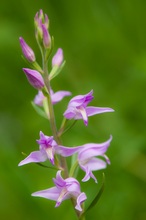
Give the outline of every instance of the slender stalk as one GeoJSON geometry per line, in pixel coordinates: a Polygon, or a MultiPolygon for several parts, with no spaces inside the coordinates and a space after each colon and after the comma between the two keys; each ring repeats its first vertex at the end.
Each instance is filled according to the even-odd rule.
{"type": "MultiPolygon", "coordinates": [[[[86,220],[85,218],[85,214],[84,216],[83,212],[77,211],[79,210],[74,209],[79,220],[86,220]]],[[[75,198],[71,198],[71,201],[74,207],[75,207],[76,203],[77,202],[73,199],[75,198]]],[[[83,204],[81,205],[83,206],[83,204]]],[[[84,207],[82,207],[82,208],[83,208],[84,207]]]]}
{"type": "Polygon", "coordinates": [[[75,170],[76,169],[78,165],[78,161],[77,160],[71,168],[70,171],[69,176],[74,176],[75,170]]]}
{"type": "MultiPolygon", "coordinates": [[[[48,105],[50,117],[50,124],[51,128],[54,138],[57,143],[57,144],[61,145],[61,141],[60,136],[61,136],[58,132],[57,130],[55,116],[52,102],[50,92],[51,90],[50,83],[48,75],[48,63],[46,59],[46,51],[44,51],[44,55],[42,56],[43,66],[44,76],[44,80],[48,95],[47,94],[48,105]]],[[[65,158],[61,156],[60,157],[60,161],[62,169],[63,167],[64,173],[64,177],[67,178],[69,177],[67,163],[65,158]]],[[[85,220],[85,218],[82,218],[81,214],[82,213],[75,209],[76,214],[80,220],[85,220]]],[[[73,197],[71,200],[73,204],[74,208],[76,203],[76,202],[73,197]]],[[[61,134],[64,133],[62,132],[64,123],[62,126],[61,133],[61,134]]],[[[64,122],[65,124],[65,121],[64,122]]]]}
{"type": "MultiPolygon", "coordinates": [[[[51,90],[50,83],[48,76],[48,69],[47,64],[48,64],[46,59],[45,58],[45,54],[44,54],[43,58],[43,62],[44,78],[45,84],[47,91],[48,95],[47,97],[48,101],[48,105],[50,117],[50,124],[51,128],[54,138],[57,143],[57,144],[61,145],[61,140],[58,135],[56,124],[54,112],[53,106],[50,93],[51,90]]],[[[64,157],[60,156],[60,160],[61,166],[64,170],[64,175],[66,179],[68,176],[68,170],[66,160],[64,157]]]]}
{"type": "Polygon", "coordinates": [[[45,84],[47,91],[48,95],[47,97],[49,110],[50,116],[50,124],[51,128],[54,138],[58,144],[60,142],[58,137],[57,134],[57,130],[56,125],[54,112],[53,105],[51,99],[50,90],[51,90],[50,86],[50,82],[48,78],[48,74],[47,61],[46,63],[45,59],[43,59],[43,63],[44,77],[45,84]]]}

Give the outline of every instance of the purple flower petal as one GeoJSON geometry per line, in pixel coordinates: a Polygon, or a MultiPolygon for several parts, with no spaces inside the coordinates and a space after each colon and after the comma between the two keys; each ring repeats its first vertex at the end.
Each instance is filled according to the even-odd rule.
{"type": "Polygon", "coordinates": [[[56,154],[59,154],[63,156],[63,157],[67,157],[72,155],[80,150],[81,149],[80,145],[79,147],[67,147],[59,145],[55,147],[55,150],[56,154]]]}
{"type": "Polygon", "coordinates": [[[91,115],[99,114],[107,112],[114,112],[114,110],[110,108],[96,107],[88,106],[90,107],[86,107],[86,111],[88,116],[93,116],[91,115]]]}
{"type": "Polygon", "coordinates": [[[51,146],[52,146],[53,142],[56,146],[57,145],[55,141],[53,140],[53,136],[48,136],[44,135],[42,131],[40,131],[40,138],[41,139],[37,140],[37,142],[40,146],[41,149],[44,148],[46,149],[47,148],[51,146]]]}
{"type": "Polygon", "coordinates": [[[86,182],[87,181],[91,178],[95,180],[95,183],[97,183],[97,179],[96,178],[93,174],[91,170],[89,170],[88,166],[84,166],[80,165],[81,169],[84,171],[85,171],[86,174],[85,175],[83,179],[82,178],[82,182],[86,182]]]}
{"type": "Polygon", "coordinates": [[[43,105],[43,101],[45,97],[42,92],[42,91],[39,90],[37,95],[36,95],[34,99],[34,103],[39,106],[42,106],[43,105]]]}
{"type": "Polygon", "coordinates": [[[106,162],[101,159],[93,157],[94,158],[92,158],[88,161],[89,162],[81,166],[85,167],[83,168],[88,168],[89,172],[91,169],[93,171],[98,170],[105,169],[107,165],[106,162]]]}
{"type": "Polygon", "coordinates": [[[71,92],[67,91],[59,91],[55,93],[54,93],[51,95],[52,103],[55,104],[60,101],[66,96],[70,96],[71,94],[71,92]]]}
{"type": "Polygon", "coordinates": [[[61,175],[61,171],[59,170],[56,175],[56,178],[53,178],[53,180],[54,184],[58,187],[56,188],[60,188],[65,187],[66,183],[64,179],[63,179],[61,175]]]}
{"type": "Polygon", "coordinates": [[[78,155],[79,162],[80,161],[82,161],[89,160],[87,159],[95,156],[97,156],[101,155],[100,156],[104,155],[104,154],[107,150],[107,149],[110,145],[111,139],[112,141],[112,136],[110,136],[109,140],[105,141],[107,142],[100,143],[102,144],[93,143],[82,145],[82,149],[81,147],[78,155]]]}
{"type": "Polygon", "coordinates": [[[66,179],[66,188],[67,190],[73,197],[79,194],[80,194],[80,185],[78,181],[74,178],[72,177],[70,177],[66,179]]]}
{"type": "MultiPolygon", "coordinates": [[[[81,106],[78,110],[79,112],[80,113],[85,125],[87,126],[88,124],[88,118],[87,113],[85,108],[81,106]]],[[[75,119],[77,119],[81,116],[79,114],[75,116],[75,119]]]]}
{"type": "Polygon", "coordinates": [[[61,204],[63,200],[69,199],[71,196],[67,191],[64,187],[64,190],[63,188],[57,200],[55,207],[61,206],[59,205],[61,204]]]}
{"type": "Polygon", "coordinates": [[[81,205],[87,198],[86,194],[84,192],[80,194],[77,198],[77,203],[75,207],[75,209],[80,210],[78,211],[82,211],[82,209],[81,205]]]}
{"type": "Polygon", "coordinates": [[[18,166],[20,166],[30,163],[34,162],[35,163],[40,162],[44,162],[47,158],[47,154],[45,152],[41,151],[35,151],[33,152],[27,157],[18,164],[18,166]]]}
{"type": "MultiPolygon", "coordinates": [[[[70,96],[71,94],[71,92],[67,91],[59,91],[54,93],[51,89],[51,95],[52,103],[55,104],[59,102],[66,96],[70,96]]],[[[43,91],[38,91],[38,94],[35,96],[34,101],[35,104],[41,106],[43,105],[43,101],[45,98],[45,97],[42,92],[43,91]]]]}
{"type": "Polygon", "coordinates": [[[42,197],[48,199],[52,200],[57,201],[58,198],[60,194],[60,190],[56,187],[54,187],[44,190],[39,191],[32,193],[32,196],[42,197]]]}
{"type": "MultiPolygon", "coordinates": [[[[66,111],[63,113],[65,114],[63,114],[66,119],[71,119],[76,117],[78,112],[74,107],[68,107],[66,111]]],[[[81,116],[81,114],[79,115],[81,116]]],[[[81,118],[83,117],[79,117],[81,118]]]]}
{"type": "Polygon", "coordinates": [[[92,101],[93,98],[92,93],[93,95],[93,90],[90,91],[90,92],[84,95],[80,95],[76,96],[70,100],[68,107],[73,106],[74,107],[78,107],[84,105],[82,106],[86,107],[88,103],[92,101]]]}

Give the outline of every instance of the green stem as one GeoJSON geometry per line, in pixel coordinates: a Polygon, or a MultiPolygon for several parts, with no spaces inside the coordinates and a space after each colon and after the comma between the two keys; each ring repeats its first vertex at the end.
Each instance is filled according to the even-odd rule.
{"type": "Polygon", "coordinates": [[[51,99],[50,90],[51,90],[50,86],[50,82],[48,78],[48,73],[47,62],[45,61],[45,57],[43,60],[44,79],[45,84],[47,91],[47,95],[48,93],[47,97],[49,110],[50,118],[50,124],[51,128],[54,138],[58,144],[59,140],[57,134],[57,130],[56,125],[54,112],[53,105],[51,99]]]}
{"type": "MultiPolygon", "coordinates": [[[[45,84],[47,92],[48,96],[47,94],[48,105],[50,117],[50,124],[51,128],[54,138],[58,145],[61,145],[61,140],[57,130],[55,116],[52,102],[50,92],[51,90],[50,83],[48,75],[48,62],[46,58],[46,51],[44,51],[44,53],[42,57],[43,63],[44,79],[45,84]]],[[[68,173],[68,169],[67,165],[66,158],[60,156],[60,161],[62,169],[63,167],[64,173],[64,178],[68,178],[69,177],[68,173]]],[[[85,220],[85,218],[80,218],[82,213],[75,209],[76,214],[80,220],[85,220]]],[[[75,208],[76,201],[72,198],[71,200],[75,208]]],[[[63,124],[62,126],[64,126],[63,124]]],[[[65,124],[65,121],[64,122],[65,124]]]]}
{"type": "Polygon", "coordinates": [[[85,217],[85,215],[81,215],[79,218],[79,220],[86,220],[85,217]]]}
{"type": "Polygon", "coordinates": [[[70,170],[69,176],[74,176],[75,171],[78,165],[78,161],[76,159],[76,161],[73,165],[70,170]]]}
{"type": "MultiPolygon", "coordinates": [[[[53,106],[50,93],[51,90],[50,83],[48,76],[48,66],[47,68],[48,63],[46,59],[45,58],[45,54],[44,52],[43,64],[44,76],[44,80],[47,91],[48,96],[47,94],[48,105],[50,117],[50,124],[51,128],[54,138],[58,145],[61,145],[61,140],[58,135],[56,124],[54,112],[53,106]]],[[[60,160],[61,166],[64,170],[64,177],[67,178],[68,176],[68,170],[66,160],[64,157],[60,156],[60,160]]]]}
{"type": "Polygon", "coordinates": [[[65,129],[65,126],[67,122],[67,119],[64,119],[63,123],[61,124],[63,124],[60,129],[58,133],[58,135],[59,137],[63,135],[64,134],[74,126],[77,121],[78,120],[73,121],[73,123],[65,129]]]}
{"type": "MultiPolygon", "coordinates": [[[[81,212],[77,210],[74,208],[74,209],[79,220],[85,220],[85,214],[84,216],[83,211],[81,212]]],[[[74,207],[75,207],[76,203],[76,200],[73,198],[71,198],[71,201],[74,207]]],[[[82,207],[83,209],[83,205],[82,203],[82,207]]]]}

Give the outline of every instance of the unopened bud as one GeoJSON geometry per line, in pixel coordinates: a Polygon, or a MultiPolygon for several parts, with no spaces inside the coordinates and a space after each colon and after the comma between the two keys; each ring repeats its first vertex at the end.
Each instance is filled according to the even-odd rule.
{"type": "Polygon", "coordinates": [[[19,38],[19,39],[23,54],[26,59],[30,62],[34,62],[36,60],[35,55],[33,51],[28,45],[22,37],[19,38]]]}
{"type": "Polygon", "coordinates": [[[44,23],[47,29],[49,28],[49,20],[47,15],[45,13],[44,23]]]}
{"type": "Polygon", "coordinates": [[[34,88],[38,89],[42,89],[44,86],[44,81],[42,76],[38,71],[26,68],[23,68],[23,70],[29,82],[34,88]]]}
{"type": "Polygon", "coordinates": [[[37,12],[34,18],[34,20],[36,31],[36,38],[41,44],[42,42],[42,40],[45,41],[45,45],[43,46],[47,45],[48,48],[48,41],[49,37],[46,37],[46,32],[45,35],[45,40],[42,38],[44,38],[44,32],[43,28],[44,30],[43,26],[44,26],[46,30],[45,29],[45,33],[49,27],[49,20],[47,15],[45,14],[43,14],[43,10],[42,9],[38,12],[37,12]]]}
{"type": "Polygon", "coordinates": [[[43,38],[43,43],[45,48],[50,48],[51,46],[51,38],[49,33],[45,25],[46,24],[42,24],[43,38]]]}
{"type": "Polygon", "coordinates": [[[58,66],[58,67],[62,64],[63,60],[63,50],[60,48],[59,48],[56,53],[52,59],[52,66],[55,67],[53,66],[58,66]]]}

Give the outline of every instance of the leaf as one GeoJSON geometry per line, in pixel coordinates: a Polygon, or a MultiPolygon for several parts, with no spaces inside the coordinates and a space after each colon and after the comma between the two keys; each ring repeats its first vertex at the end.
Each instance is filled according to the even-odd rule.
{"type": "Polygon", "coordinates": [[[89,206],[81,216],[80,218],[88,212],[86,211],[88,211],[96,205],[102,194],[104,189],[105,177],[104,172],[103,175],[102,183],[101,187],[99,191],[89,206]]]}
{"type": "Polygon", "coordinates": [[[47,115],[46,114],[43,110],[44,109],[42,109],[33,102],[31,102],[32,105],[36,112],[41,116],[47,119],[48,119],[47,115]]]}
{"type": "Polygon", "coordinates": [[[52,167],[45,165],[41,163],[35,163],[35,164],[45,168],[48,168],[57,170],[57,168],[56,167],[52,167]]]}

